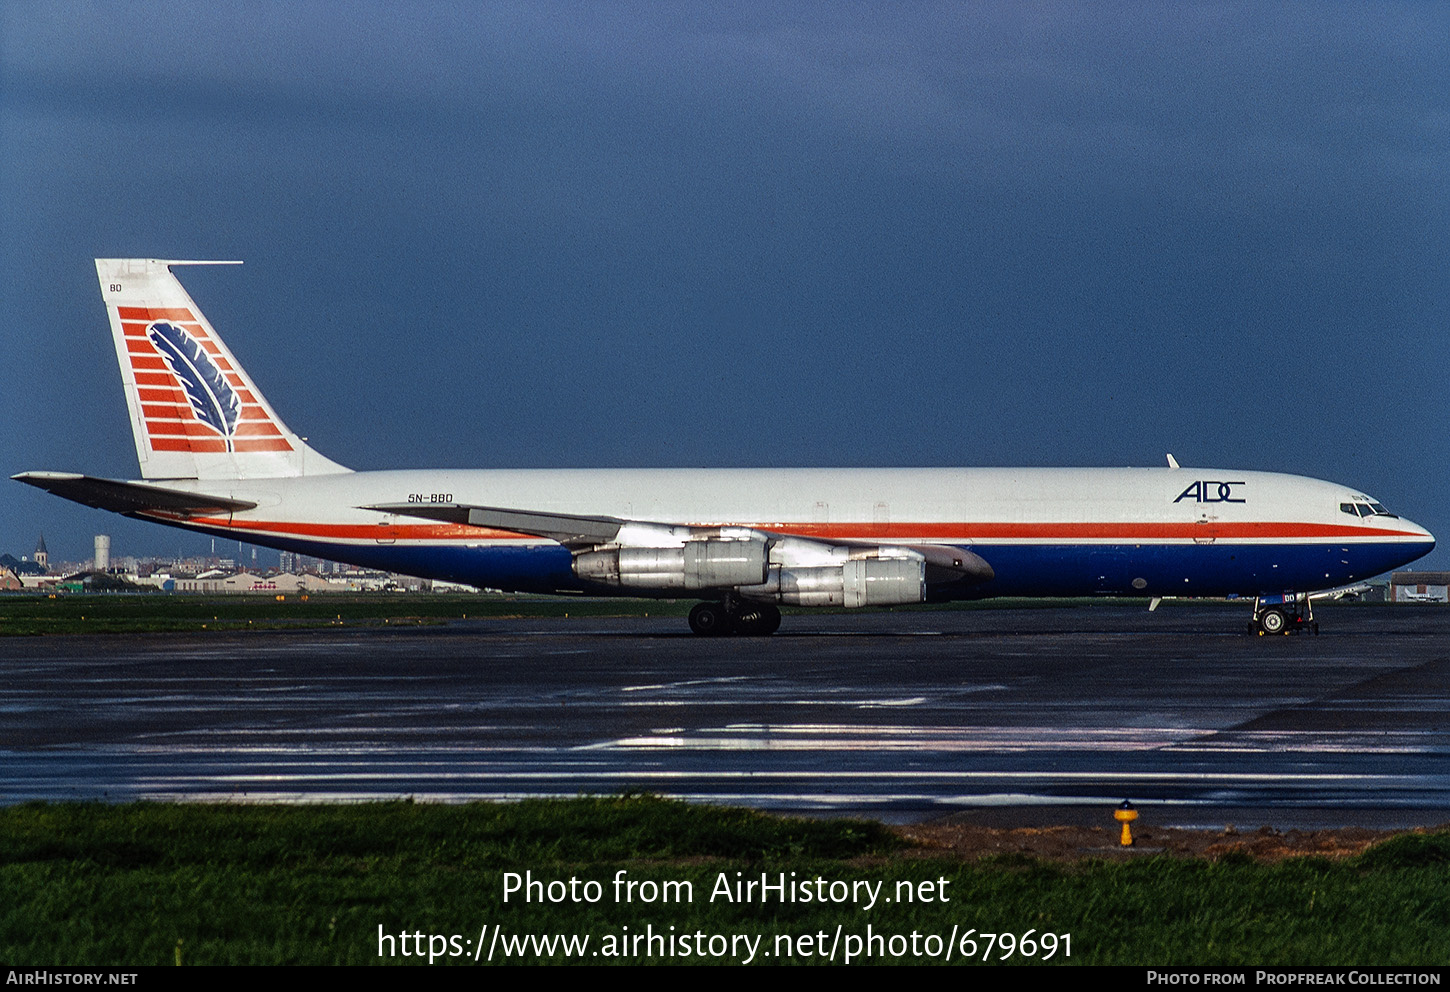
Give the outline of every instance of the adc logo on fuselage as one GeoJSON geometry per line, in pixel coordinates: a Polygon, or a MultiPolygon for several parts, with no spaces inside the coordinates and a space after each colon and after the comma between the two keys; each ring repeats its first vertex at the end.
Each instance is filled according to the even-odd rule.
{"type": "Polygon", "coordinates": [[[1177,503],[1187,499],[1202,503],[1246,503],[1246,498],[1234,498],[1232,487],[1244,485],[1244,481],[1199,480],[1188,486],[1173,502],[1177,503]]]}

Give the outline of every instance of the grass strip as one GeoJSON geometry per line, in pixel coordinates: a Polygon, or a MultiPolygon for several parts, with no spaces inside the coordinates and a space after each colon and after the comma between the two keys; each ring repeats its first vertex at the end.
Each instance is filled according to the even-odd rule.
{"type": "Polygon", "coordinates": [[[973,933],[975,962],[984,956],[988,934],[1012,934],[1013,954],[995,937],[989,962],[1043,963],[1047,933],[1057,948],[1048,964],[1371,965],[1444,964],[1450,952],[1450,834],[1404,835],[1349,859],[1301,858],[1265,865],[1242,855],[1215,860],[1152,857],[1121,863],[1093,859],[1059,865],[1015,856],[967,861],[922,856],[878,823],[780,818],[755,812],[630,796],[501,804],[442,805],[399,803],[311,806],[124,804],[25,804],[0,810],[0,959],[12,965],[304,964],[428,964],[431,946],[434,965],[472,963],[475,942],[545,936],[552,941],[525,945],[508,963],[736,963],[754,941],[755,963],[820,963],[831,940],[857,938],[861,963],[939,962],[947,935],[973,933]],[[740,888],[761,881],[789,886],[792,899],[740,888]],[[718,955],[707,941],[680,942],[694,934],[736,942],[718,955]],[[585,945],[553,942],[555,936],[588,937],[585,945]],[[1030,932],[1033,953],[1024,956],[1020,938],[1030,932]],[[816,898],[795,898],[821,879],[816,898]]]}

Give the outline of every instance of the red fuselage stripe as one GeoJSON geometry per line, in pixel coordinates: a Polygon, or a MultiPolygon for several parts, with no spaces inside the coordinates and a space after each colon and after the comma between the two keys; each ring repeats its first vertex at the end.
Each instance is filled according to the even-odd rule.
{"type": "MultiPolygon", "coordinates": [[[[1291,522],[1247,522],[1211,525],[1171,523],[1151,524],[1091,523],[995,524],[988,523],[850,524],[797,523],[733,524],[775,533],[829,540],[914,541],[927,540],[966,544],[1003,540],[1113,541],[1121,543],[1148,543],[1197,540],[1343,540],[1417,538],[1423,536],[1413,532],[1364,527],[1291,522]]],[[[341,524],[238,520],[223,518],[194,518],[193,523],[253,532],[302,537],[366,540],[545,540],[527,535],[459,524],[341,524]]]]}

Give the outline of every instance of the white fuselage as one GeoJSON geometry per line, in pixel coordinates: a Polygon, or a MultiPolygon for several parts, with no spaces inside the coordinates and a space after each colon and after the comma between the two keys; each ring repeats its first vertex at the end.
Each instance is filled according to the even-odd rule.
{"type": "Polygon", "coordinates": [[[1350,514],[1341,507],[1369,503],[1363,493],[1335,484],[1291,475],[1214,469],[815,469],[455,470],[357,472],[293,478],[170,483],[258,503],[254,510],[190,521],[189,526],[261,544],[425,576],[539,591],[581,587],[568,573],[568,553],[552,542],[534,537],[365,509],[377,504],[464,504],[706,527],[730,525],[833,542],[955,546],[972,550],[992,565],[996,578],[961,595],[1224,595],[1329,588],[1382,572],[1424,555],[1434,544],[1428,531],[1397,516],[1350,514]]]}

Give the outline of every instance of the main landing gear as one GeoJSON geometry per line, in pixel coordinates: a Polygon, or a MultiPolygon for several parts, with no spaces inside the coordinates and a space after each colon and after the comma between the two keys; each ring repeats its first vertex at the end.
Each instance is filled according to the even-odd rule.
{"type": "Polygon", "coordinates": [[[1318,623],[1313,618],[1312,605],[1308,594],[1285,593],[1287,594],[1256,598],[1253,617],[1249,625],[1249,632],[1260,636],[1306,632],[1317,635],[1319,631],[1318,623]]]}
{"type": "Polygon", "coordinates": [[[735,635],[754,636],[769,636],[779,628],[781,621],[780,611],[772,605],[728,599],[724,602],[709,602],[697,604],[689,613],[689,625],[695,634],[705,636],[735,635]]]}

